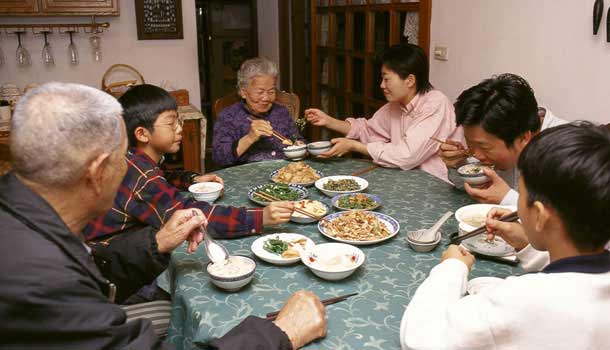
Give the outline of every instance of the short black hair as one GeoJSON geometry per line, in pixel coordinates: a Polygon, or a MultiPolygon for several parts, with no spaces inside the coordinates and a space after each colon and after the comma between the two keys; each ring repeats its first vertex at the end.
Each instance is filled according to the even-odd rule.
{"type": "Polygon", "coordinates": [[[161,88],[150,84],[135,85],[127,91],[118,99],[123,108],[123,116],[126,126],[129,143],[129,145],[133,147],[137,146],[137,141],[134,132],[136,128],[143,127],[152,132],[154,124],[160,114],[166,111],[177,110],[177,104],[174,98],[168,92],[161,88]]]}
{"type": "Polygon", "coordinates": [[[418,93],[424,93],[430,91],[433,87],[429,80],[429,65],[427,57],[424,51],[421,47],[412,44],[404,43],[389,47],[379,54],[378,61],[384,66],[398,74],[400,78],[404,80],[412,73],[416,79],[416,88],[418,93]]]}
{"type": "Polygon", "coordinates": [[[539,201],[553,208],[558,214],[566,228],[569,236],[575,246],[584,251],[592,251],[603,247],[610,239],[610,130],[604,126],[599,126],[586,122],[576,122],[547,129],[538,134],[524,149],[519,158],[518,167],[528,192],[527,204],[532,205],[535,201],[539,201]]]}
{"type": "Polygon", "coordinates": [[[503,140],[507,147],[511,147],[516,139],[527,131],[536,132],[541,129],[541,122],[538,113],[538,105],[533,90],[525,79],[515,74],[507,73],[487,79],[476,85],[462,92],[454,105],[457,125],[472,126],[478,125],[487,132],[503,140]]]}

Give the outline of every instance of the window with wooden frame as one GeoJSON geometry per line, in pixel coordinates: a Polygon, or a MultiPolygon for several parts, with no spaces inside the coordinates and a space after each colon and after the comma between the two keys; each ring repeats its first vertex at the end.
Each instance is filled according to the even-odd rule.
{"type": "MultiPolygon", "coordinates": [[[[342,119],[349,117],[369,117],[386,102],[379,85],[381,67],[376,61],[376,55],[384,49],[401,42],[408,42],[421,46],[425,52],[429,53],[431,0],[310,0],[311,7],[311,98],[312,106],[318,107],[332,116],[342,119]]],[[[312,132],[312,139],[326,138],[325,130],[316,127],[312,132]]]]}

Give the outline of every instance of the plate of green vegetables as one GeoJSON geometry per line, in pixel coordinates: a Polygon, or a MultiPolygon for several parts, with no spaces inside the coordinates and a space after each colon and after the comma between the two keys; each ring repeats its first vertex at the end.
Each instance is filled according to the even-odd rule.
{"type": "Polygon", "coordinates": [[[248,198],[254,202],[261,205],[268,205],[270,201],[258,195],[257,192],[266,194],[276,198],[282,201],[298,201],[308,197],[308,191],[305,187],[298,185],[274,183],[267,183],[269,184],[260,185],[253,187],[248,191],[248,198]]]}
{"type": "Polygon", "coordinates": [[[301,234],[293,233],[278,233],[264,236],[257,239],[252,243],[251,248],[252,252],[260,259],[273,264],[280,265],[286,265],[295,263],[300,261],[299,251],[306,251],[314,247],[315,243],[309,238],[301,234]]]}

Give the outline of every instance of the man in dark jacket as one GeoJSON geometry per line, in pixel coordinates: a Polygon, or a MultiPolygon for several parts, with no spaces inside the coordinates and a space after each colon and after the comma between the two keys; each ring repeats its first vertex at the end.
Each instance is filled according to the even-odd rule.
{"type": "MultiPolygon", "coordinates": [[[[97,267],[81,232],[86,223],[110,208],[117,189],[126,171],[125,155],[127,143],[120,105],[110,96],[90,87],[73,84],[49,83],[29,92],[18,104],[11,125],[11,154],[15,171],[0,178],[0,321],[0,349],[160,349],[169,346],[160,342],[153,333],[150,321],[141,319],[126,322],[125,312],[112,302],[117,293],[116,286],[105,277],[120,282],[121,294],[128,295],[148,283],[167,267],[170,251],[188,239],[194,247],[203,239],[197,228],[205,223],[201,212],[193,217],[191,210],[175,212],[171,219],[157,231],[147,228],[95,248],[103,275],[97,267]]],[[[256,318],[250,318],[213,345],[221,349],[243,348],[246,339],[249,348],[260,346],[266,349],[287,349],[299,347],[327,333],[323,306],[315,295],[302,293],[290,299],[275,323],[256,318]]]]}

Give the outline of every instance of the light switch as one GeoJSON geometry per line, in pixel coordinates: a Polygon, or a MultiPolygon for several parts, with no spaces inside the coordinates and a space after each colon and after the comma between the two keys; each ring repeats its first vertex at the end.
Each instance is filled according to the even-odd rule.
{"type": "Polygon", "coordinates": [[[447,61],[448,59],[448,48],[443,46],[435,46],[434,51],[434,57],[436,60],[440,60],[447,61]]]}

